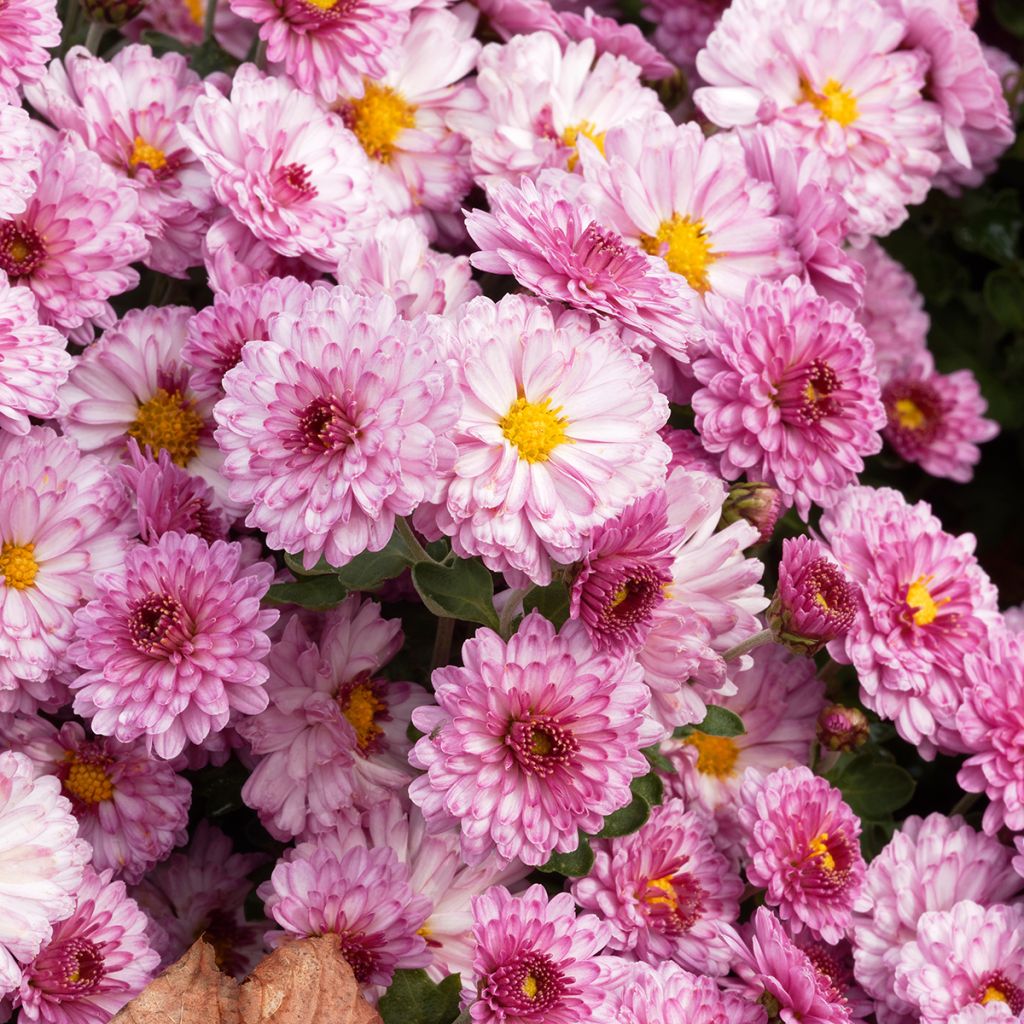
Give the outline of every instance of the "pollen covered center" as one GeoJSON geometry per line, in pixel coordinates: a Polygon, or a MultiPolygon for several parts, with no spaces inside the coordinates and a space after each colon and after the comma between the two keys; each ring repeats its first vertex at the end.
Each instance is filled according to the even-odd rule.
{"type": "Polygon", "coordinates": [[[34,557],[35,545],[31,543],[24,545],[16,545],[7,542],[0,549],[0,575],[5,585],[17,590],[23,590],[33,587],[39,566],[34,557]]]}
{"type": "Polygon", "coordinates": [[[167,164],[166,154],[160,149],[150,144],[140,136],[135,136],[132,151],[129,157],[129,163],[132,168],[137,168],[141,165],[147,166],[154,171],[162,170],[167,164]]]}
{"type": "Polygon", "coordinates": [[[568,418],[561,415],[562,406],[551,408],[551,398],[546,398],[540,402],[529,402],[523,396],[513,402],[506,414],[499,422],[505,438],[517,448],[520,459],[533,463],[547,461],[555,448],[564,443],[573,443],[564,430],[569,424],[568,418]]]}
{"type": "Polygon", "coordinates": [[[735,774],[735,765],[740,751],[732,738],[712,735],[695,730],[684,740],[698,750],[697,769],[700,773],[718,778],[725,778],[735,774]]]}
{"type": "Polygon", "coordinates": [[[200,437],[203,427],[203,420],[193,401],[186,398],[180,391],[159,388],[152,397],[139,405],[135,419],[127,431],[128,436],[135,438],[142,450],[148,445],[154,454],[164,448],[178,466],[184,467],[198,454],[200,437]]]}
{"type": "Polygon", "coordinates": [[[369,751],[383,731],[377,722],[377,718],[388,711],[387,701],[383,699],[372,681],[360,681],[347,687],[337,698],[342,713],[354,730],[359,750],[364,754],[369,751]]]}
{"type": "Polygon", "coordinates": [[[702,220],[694,220],[687,216],[673,214],[672,218],[661,223],[655,236],[641,235],[640,239],[641,245],[648,253],[662,257],[671,271],[685,278],[692,288],[702,293],[709,291],[708,267],[718,258],[711,248],[711,241],[702,220]]]}
{"type": "Polygon", "coordinates": [[[66,755],[70,764],[63,782],[63,788],[70,795],[87,804],[93,805],[113,799],[114,787],[102,763],[92,763],[80,760],[70,750],[66,755]]]}
{"type": "Polygon", "coordinates": [[[894,403],[896,417],[901,427],[911,430],[919,430],[926,424],[927,416],[911,398],[900,398],[894,403]]]}
{"type": "Polygon", "coordinates": [[[368,156],[382,163],[390,163],[394,153],[395,143],[402,130],[414,127],[416,106],[408,102],[394,89],[366,79],[363,98],[351,100],[342,111],[346,124],[356,136],[368,156]]]}
{"type": "Polygon", "coordinates": [[[567,161],[568,170],[574,171],[579,161],[579,156],[577,146],[580,136],[587,138],[595,145],[603,156],[605,152],[605,144],[606,132],[600,132],[592,122],[584,120],[566,128],[562,134],[561,138],[564,145],[572,150],[567,161]]]}
{"type": "Polygon", "coordinates": [[[906,601],[908,608],[912,610],[914,623],[919,626],[931,625],[937,617],[939,608],[950,601],[948,597],[936,602],[929,588],[934,579],[934,575],[922,575],[908,586],[906,601]]]}
{"type": "Polygon", "coordinates": [[[824,117],[833,120],[845,128],[857,120],[859,113],[856,97],[836,80],[829,78],[825,83],[820,93],[815,91],[807,81],[802,82],[800,98],[815,107],[824,117]]]}
{"type": "Polygon", "coordinates": [[[829,833],[821,833],[809,842],[809,855],[812,859],[816,859],[819,866],[828,873],[836,870],[836,862],[828,846],[829,833]]]}

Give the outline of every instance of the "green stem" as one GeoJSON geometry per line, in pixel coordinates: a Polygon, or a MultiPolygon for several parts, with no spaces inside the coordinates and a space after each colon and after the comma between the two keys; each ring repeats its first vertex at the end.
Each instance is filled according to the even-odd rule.
{"type": "Polygon", "coordinates": [[[508,598],[499,617],[499,633],[503,639],[509,639],[512,623],[522,605],[523,598],[534,588],[530,586],[525,588],[514,588],[508,591],[508,598]]]}
{"type": "Polygon", "coordinates": [[[204,23],[204,42],[213,38],[214,34],[215,19],[218,0],[207,0],[204,23]]]}
{"type": "Polygon", "coordinates": [[[455,624],[455,619],[448,617],[438,617],[429,674],[432,674],[435,669],[449,664],[455,624]]]}
{"type": "Polygon", "coordinates": [[[416,536],[410,525],[404,517],[396,517],[396,528],[406,545],[410,554],[415,562],[427,562],[436,564],[434,559],[429,555],[416,536]]]}
{"type": "Polygon", "coordinates": [[[95,56],[99,53],[100,45],[108,27],[97,21],[91,21],[88,26],[84,44],[86,49],[95,56]]]}
{"type": "Polygon", "coordinates": [[[257,47],[254,62],[258,69],[262,70],[266,70],[266,66],[267,62],[266,57],[266,41],[261,39],[257,47]]]}
{"type": "Polygon", "coordinates": [[[981,793],[965,793],[956,803],[950,811],[950,816],[963,815],[972,808],[979,799],[981,793]]]}
{"type": "Polygon", "coordinates": [[[764,629],[726,651],[721,657],[726,661],[734,660],[765,644],[773,642],[775,633],[770,629],[764,629]]]}
{"type": "Polygon", "coordinates": [[[63,26],[63,33],[60,51],[62,57],[75,41],[80,27],[82,12],[81,6],[78,0],[74,0],[69,4],[67,16],[63,26]]]}

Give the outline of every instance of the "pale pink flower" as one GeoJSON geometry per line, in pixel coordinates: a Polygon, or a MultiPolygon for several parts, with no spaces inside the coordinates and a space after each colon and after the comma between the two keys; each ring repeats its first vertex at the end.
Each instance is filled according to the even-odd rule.
{"type": "MultiPolygon", "coordinates": [[[[121,28],[121,34],[138,43],[144,31],[151,30],[169,36],[188,46],[198,46],[204,42],[206,9],[203,0],[146,0],[141,12],[121,28]]],[[[217,0],[214,15],[214,40],[238,61],[244,60],[256,39],[256,28],[252,22],[233,13],[228,0],[217,0]]]]}
{"type": "Polygon", "coordinates": [[[651,44],[635,24],[621,23],[614,17],[607,17],[597,12],[590,6],[586,6],[582,14],[569,10],[560,11],[559,18],[562,29],[569,39],[577,42],[586,39],[593,39],[598,55],[606,53],[625,58],[638,66],[644,79],[655,80],[666,78],[675,74],[676,68],[655,46],[651,44]]]}
{"type": "Polygon", "coordinates": [[[37,141],[28,113],[22,107],[0,100],[0,131],[4,139],[4,151],[0,156],[0,218],[7,218],[23,212],[36,187],[34,175],[38,170],[40,162],[37,141]]]}
{"type": "Polygon", "coordinates": [[[762,1024],[764,1011],[730,991],[723,991],[710,976],[692,974],[670,961],[653,966],[647,963],[614,962],[612,957],[601,957],[599,963],[602,969],[602,988],[607,1000],[602,1007],[602,1014],[611,1011],[614,1024],[662,1024],[666,1021],[684,1021],[693,1024],[762,1024]]]}
{"type": "Polygon", "coordinates": [[[270,279],[292,277],[310,283],[322,278],[322,271],[306,258],[282,256],[255,235],[245,226],[228,214],[218,218],[211,225],[203,242],[203,260],[210,286],[215,292],[228,291],[244,286],[264,283],[270,279]]]}
{"type": "Polygon", "coordinates": [[[553,34],[562,44],[566,41],[558,13],[548,0],[475,0],[475,4],[486,19],[487,23],[502,40],[507,41],[516,36],[544,31],[553,34]]]}
{"type": "Polygon", "coordinates": [[[55,0],[8,0],[0,10],[0,37],[3,41],[0,51],[0,99],[13,104],[20,103],[20,87],[43,77],[50,56],[48,51],[59,46],[61,39],[61,26],[55,0]]]}

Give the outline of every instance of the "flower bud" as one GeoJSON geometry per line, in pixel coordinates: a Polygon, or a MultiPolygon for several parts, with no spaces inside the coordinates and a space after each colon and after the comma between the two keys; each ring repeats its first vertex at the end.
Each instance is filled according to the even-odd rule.
{"type": "Polygon", "coordinates": [[[817,723],[817,738],[822,747],[831,751],[842,752],[853,751],[865,743],[868,738],[868,721],[863,712],[856,708],[848,708],[834,703],[823,708],[819,715],[817,723]]]}
{"type": "Polygon", "coordinates": [[[719,529],[741,520],[747,521],[759,531],[761,542],[767,542],[771,537],[778,519],[782,511],[782,500],[780,492],[769,484],[761,482],[737,483],[731,487],[722,509],[722,516],[719,529]]]}
{"type": "Polygon", "coordinates": [[[146,0],[81,0],[81,7],[89,20],[112,26],[120,26],[140,13],[146,4],[146,0]]]}

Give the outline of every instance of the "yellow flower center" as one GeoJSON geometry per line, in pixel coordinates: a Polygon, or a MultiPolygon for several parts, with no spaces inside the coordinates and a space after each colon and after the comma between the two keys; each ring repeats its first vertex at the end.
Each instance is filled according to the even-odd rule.
{"type": "Polygon", "coordinates": [[[811,103],[825,117],[835,121],[843,127],[848,126],[858,119],[859,114],[857,101],[855,96],[834,79],[830,78],[826,82],[820,93],[815,92],[809,83],[804,81],[801,86],[801,100],[811,103]]]}
{"type": "Polygon", "coordinates": [[[613,609],[621,605],[626,600],[630,593],[628,585],[624,585],[615,592],[609,607],[613,609]]]}
{"type": "Polygon", "coordinates": [[[352,726],[357,738],[357,743],[361,751],[365,752],[376,737],[383,731],[376,722],[376,715],[387,710],[387,704],[379,698],[369,683],[357,683],[348,693],[342,710],[345,717],[352,726]]]}
{"type": "Polygon", "coordinates": [[[198,26],[203,26],[205,19],[205,12],[202,0],[184,0],[186,8],[191,19],[198,26]]]}
{"type": "Polygon", "coordinates": [[[165,153],[160,149],[148,143],[140,136],[135,136],[132,152],[129,158],[129,163],[132,168],[136,168],[140,165],[144,165],[155,171],[167,166],[167,159],[165,153]]]}
{"type": "Polygon", "coordinates": [[[10,243],[9,252],[11,260],[16,263],[21,263],[28,257],[31,251],[29,247],[23,239],[17,237],[10,243]]]}
{"type": "Polygon", "coordinates": [[[672,218],[661,223],[655,236],[641,235],[640,240],[642,246],[649,254],[662,256],[671,271],[684,277],[695,291],[703,293],[711,287],[706,270],[718,257],[712,250],[710,240],[702,220],[693,220],[688,216],[673,214],[672,218]]]}
{"type": "Polygon", "coordinates": [[[187,399],[177,390],[169,391],[160,387],[151,398],[139,405],[136,418],[127,431],[129,436],[135,438],[142,449],[148,444],[155,455],[161,449],[165,449],[177,465],[184,467],[197,455],[203,423],[201,415],[196,411],[194,402],[187,399]]]}
{"type": "Polygon", "coordinates": [[[530,745],[531,753],[538,756],[546,756],[551,754],[554,748],[552,738],[546,733],[539,730],[534,730],[531,737],[530,745]]]}
{"type": "Polygon", "coordinates": [[[33,586],[39,567],[34,557],[34,544],[17,545],[7,542],[0,549],[0,573],[3,577],[6,586],[19,590],[24,590],[33,586]]]}
{"type": "Polygon", "coordinates": [[[936,602],[932,596],[929,587],[934,579],[934,575],[923,575],[909,585],[906,597],[906,602],[909,608],[913,610],[913,620],[916,625],[923,626],[933,623],[937,616],[939,608],[950,601],[948,597],[936,602]]]}
{"type": "Polygon", "coordinates": [[[895,403],[896,415],[900,425],[905,429],[916,430],[924,426],[926,422],[926,416],[913,400],[906,398],[900,398],[895,403]]]}
{"type": "Polygon", "coordinates": [[[568,424],[568,418],[560,415],[562,406],[550,408],[551,398],[546,398],[541,402],[529,402],[521,396],[513,402],[507,413],[498,423],[506,439],[517,448],[521,459],[531,463],[547,461],[552,451],[561,444],[574,442],[564,433],[568,424]]]}
{"type": "MultiPolygon", "coordinates": [[[[367,154],[372,158],[386,164],[392,160],[396,139],[403,130],[414,127],[416,106],[408,103],[396,90],[366,79],[364,97],[350,101],[345,110],[344,117],[347,125],[356,136],[367,154]]],[[[333,4],[323,4],[321,0],[309,0],[327,10],[333,4]]]]}
{"type": "Polygon", "coordinates": [[[818,859],[820,865],[825,871],[830,872],[834,871],[836,866],[835,860],[829,850],[828,845],[829,833],[821,833],[812,840],[809,845],[809,857],[818,859]]]}
{"type": "Polygon", "coordinates": [[[732,776],[735,772],[735,765],[739,754],[739,750],[732,738],[710,735],[696,730],[684,740],[698,750],[697,768],[700,773],[720,778],[732,776]]]}
{"type": "Polygon", "coordinates": [[[649,879],[647,888],[652,888],[658,891],[645,896],[647,904],[663,904],[674,910],[678,908],[678,901],[674,887],[672,883],[673,876],[667,875],[659,878],[649,879]]]}
{"type": "Polygon", "coordinates": [[[531,974],[527,974],[522,983],[522,991],[525,996],[530,999],[535,998],[539,989],[537,979],[531,974]]]}
{"type": "Polygon", "coordinates": [[[584,120],[566,128],[562,135],[562,140],[565,146],[573,150],[568,159],[567,165],[569,171],[574,171],[579,161],[577,146],[579,137],[583,136],[590,140],[604,156],[606,132],[600,132],[592,122],[584,120]]]}
{"type": "Polygon", "coordinates": [[[84,803],[95,804],[113,799],[114,787],[102,764],[86,763],[77,760],[73,752],[68,751],[65,758],[72,762],[63,784],[66,791],[84,803]]]}
{"type": "Polygon", "coordinates": [[[990,984],[986,989],[979,1003],[984,1005],[994,1001],[1006,1003],[1008,1000],[1004,992],[990,984]]]}

